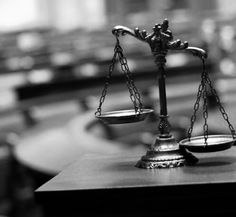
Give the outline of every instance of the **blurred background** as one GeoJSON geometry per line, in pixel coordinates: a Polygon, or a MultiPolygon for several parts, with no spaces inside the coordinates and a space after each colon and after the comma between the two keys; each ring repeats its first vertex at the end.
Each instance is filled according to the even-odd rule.
{"type": "MultiPolygon", "coordinates": [[[[168,18],[175,39],[187,40],[190,45],[206,49],[209,55],[207,67],[215,87],[234,127],[236,123],[236,43],[236,2],[231,0],[87,0],[0,0],[0,139],[0,216],[44,217],[43,207],[36,201],[34,191],[40,186],[77,159],[88,153],[107,154],[122,152],[139,152],[143,154],[148,146],[154,142],[158,129],[159,99],[157,81],[158,74],[149,46],[130,36],[123,36],[120,40],[136,85],[139,90],[146,108],[153,108],[156,112],[143,122],[130,124],[108,126],[98,121],[94,117],[113,52],[115,40],[110,30],[116,25],[123,25],[133,29],[137,27],[151,32],[154,25],[168,18]]],[[[182,52],[169,52],[167,59],[167,90],[169,119],[172,126],[172,132],[178,141],[186,137],[198,89],[202,67],[200,60],[190,54],[182,52]]],[[[113,79],[103,107],[103,111],[133,108],[125,82],[119,66],[114,69],[113,79]]],[[[230,133],[228,127],[217,108],[214,97],[209,94],[209,133],[230,133]]],[[[200,110],[194,129],[194,135],[201,135],[203,127],[202,114],[200,110]]]]}

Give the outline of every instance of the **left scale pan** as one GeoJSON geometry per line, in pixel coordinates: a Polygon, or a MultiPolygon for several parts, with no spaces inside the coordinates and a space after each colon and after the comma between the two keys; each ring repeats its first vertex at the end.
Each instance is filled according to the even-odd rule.
{"type": "Polygon", "coordinates": [[[153,110],[151,109],[142,109],[142,110],[137,112],[133,109],[129,109],[131,110],[120,110],[108,112],[98,115],[95,117],[101,120],[107,124],[121,124],[137,122],[142,121],[151,113],[153,113],[153,110]]]}

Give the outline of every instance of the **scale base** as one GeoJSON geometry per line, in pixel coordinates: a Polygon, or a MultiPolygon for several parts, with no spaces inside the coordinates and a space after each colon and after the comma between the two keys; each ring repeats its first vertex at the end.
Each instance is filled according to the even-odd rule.
{"type": "Polygon", "coordinates": [[[166,168],[171,168],[178,167],[186,165],[193,165],[197,163],[198,159],[192,154],[185,149],[184,148],[180,148],[178,143],[176,141],[173,136],[164,137],[158,136],[155,143],[151,149],[147,151],[146,155],[142,156],[141,160],[137,161],[136,167],[141,168],[147,169],[166,168]]]}

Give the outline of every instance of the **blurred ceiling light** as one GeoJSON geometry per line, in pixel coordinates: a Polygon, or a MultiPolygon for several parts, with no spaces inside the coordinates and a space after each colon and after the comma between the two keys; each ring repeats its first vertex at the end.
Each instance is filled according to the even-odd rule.
{"type": "Polygon", "coordinates": [[[72,53],[64,52],[59,52],[52,54],[50,58],[53,65],[60,66],[71,64],[74,62],[74,57],[72,53]]]}
{"type": "Polygon", "coordinates": [[[218,16],[222,19],[233,19],[231,18],[235,17],[236,9],[236,1],[234,0],[223,0],[225,1],[220,0],[216,0],[218,6],[217,9],[219,13],[218,12],[218,16]]]}
{"type": "Polygon", "coordinates": [[[31,51],[36,50],[43,47],[44,46],[44,42],[42,36],[38,33],[34,32],[30,32],[28,33],[24,33],[20,34],[17,38],[17,44],[18,48],[22,51],[31,51]]]}
{"type": "Polygon", "coordinates": [[[16,0],[1,0],[0,3],[0,27],[1,31],[13,31],[17,29],[20,29],[30,27],[34,27],[38,25],[40,16],[38,12],[38,0],[22,0],[18,1],[16,0]]]}
{"type": "Polygon", "coordinates": [[[7,73],[1,74],[0,79],[0,91],[3,90],[4,90],[16,87],[17,86],[22,85],[26,83],[25,73],[23,72],[17,72],[13,73],[13,72],[11,73],[7,73]]]}
{"type": "Polygon", "coordinates": [[[21,69],[20,68],[20,58],[18,57],[9,57],[11,58],[7,58],[5,61],[5,64],[6,68],[13,71],[21,69]]]}
{"type": "Polygon", "coordinates": [[[96,76],[98,74],[99,70],[98,66],[92,63],[87,63],[85,64],[84,64],[80,66],[79,65],[79,69],[76,73],[76,75],[78,74],[85,77],[89,77],[96,76]]]}
{"type": "Polygon", "coordinates": [[[233,26],[227,25],[225,26],[223,26],[220,31],[221,45],[223,48],[229,51],[234,51],[235,49],[235,30],[233,26]]]}
{"type": "Polygon", "coordinates": [[[7,69],[14,71],[25,69],[31,69],[34,65],[34,58],[30,56],[24,56],[22,57],[12,57],[5,60],[5,65],[7,69]]]}
{"type": "Polygon", "coordinates": [[[16,102],[16,96],[14,90],[3,90],[5,91],[0,91],[0,99],[1,97],[0,106],[0,110],[6,109],[13,106],[16,102]]]}
{"type": "Polygon", "coordinates": [[[90,30],[99,29],[104,26],[104,25],[106,21],[105,4],[105,0],[85,0],[87,1],[81,0],[61,0],[57,1],[53,1],[57,4],[53,4],[52,11],[54,16],[52,18],[53,26],[55,26],[58,30],[63,31],[69,31],[78,28],[82,28],[90,30]]]}
{"type": "Polygon", "coordinates": [[[204,19],[201,25],[201,28],[202,36],[207,42],[211,43],[212,41],[216,36],[216,24],[214,20],[209,18],[205,19],[204,19]]]}
{"type": "Polygon", "coordinates": [[[106,7],[105,0],[39,0],[0,0],[0,27],[1,31],[12,31],[33,28],[38,27],[47,26],[53,27],[59,30],[67,31],[79,28],[89,29],[87,30],[99,29],[105,26],[106,22],[106,7]]]}
{"type": "Polygon", "coordinates": [[[53,72],[51,70],[47,69],[38,69],[36,70],[37,69],[33,70],[28,74],[27,80],[31,83],[45,83],[50,81],[51,79],[52,81],[53,76],[53,72]]]}
{"type": "Polygon", "coordinates": [[[232,60],[228,58],[225,58],[221,60],[220,65],[220,69],[223,74],[226,75],[232,76],[236,74],[236,68],[235,64],[232,60]]]}

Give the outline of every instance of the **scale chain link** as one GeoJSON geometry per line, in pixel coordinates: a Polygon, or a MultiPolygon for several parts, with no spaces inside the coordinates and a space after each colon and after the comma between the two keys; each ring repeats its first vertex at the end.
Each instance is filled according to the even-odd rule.
{"type": "Polygon", "coordinates": [[[202,95],[203,87],[203,79],[202,79],[200,84],[198,88],[197,98],[195,103],[194,106],[194,111],[192,116],[191,117],[190,124],[190,128],[188,130],[188,136],[189,142],[192,134],[192,133],[195,121],[196,121],[196,115],[200,105],[200,100],[202,95]]]}
{"type": "Polygon", "coordinates": [[[214,88],[210,79],[209,75],[207,73],[207,82],[209,85],[211,92],[215,98],[216,100],[217,105],[222,115],[222,116],[227,123],[231,133],[234,139],[235,137],[236,139],[236,135],[235,130],[232,124],[230,123],[228,115],[225,110],[224,107],[223,107],[219,97],[216,90],[214,88]]]}
{"type": "Polygon", "coordinates": [[[132,77],[132,75],[129,69],[128,62],[126,58],[123,53],[123,48],[122,50],[121,46],[118,52],[118,55],[121,66],[121,69],[124,73],[126,77],[126,83],[130,94],[130,98],[134,105],[135,111],[136,112],[141,112],[142,110],[142,105],[140,93],[138,92],[137,88],[134,83],[134,81],[132,77]],[[138,107],[137,105],[138,103],[138,107]]]}
{"type": "Polygon", "coordinates": [[[205,61],[206,60],[202,59],[203,67],[203,71],[207,72],[206,73],[206,81],[208,84],[210,88],[211,92],[215,98],[216,100],[217,105],[224,119],[227,123],[233,138],[234,138],[235,140],[236,136],[235,130],[233,126],[230,122],[227,114],[221,102],[216,90],[215,89],[212,84],[211,80],[209,76],[209,74],[206,70],[205,61]]]}
{"type": "Polygon", "coordinates": [[[207,122],[208,118],[208,110],[207,95],[207,88],[206,83],[207,85],[206,78],[206,73],[204,70],[203,75],[203,79],[202,77],[203,83],[203,109],[203,113],[204,123],[203,127],[204,137],[204,141],[205,145],[207,145],[208,133],[208,126],[207,122]]]}
{"type": "Polygon", "coordinates": [[[194,111],[190,121],[190,127],[188,130],[188,138],[190,142],[191,138],[191,137],[195,121],[196,121],[196,117],[198,109],[199,109],[201,97],[203,97],[203,113],[204,123],[203,127],[204,135],[204,141],[205,145],[207,145],[208,133],[208,126],[207,121],[208,117],[208,113],[207,94],[207,85],[206,87],[207,81],[207,77],[205,69],[204,71],[204,67],[203,65],[203,70],[201,76],[201,82],[198,88],[197,98],[195,103],[194,106],[194,111]]]}
{"type": "Polygon", "coordinates": [[[106,96],[108,87],[110,83],[111,75],[112,77],[112,72],[113,72],[116,61],[117,51],[116,53],[116,48],[115,46],[114,52],[113,59],[112,57],[111,64],[109,66],[108,75],[107,73],[105,84],[103,89],[102,92],[101,96],[99,100],[99,105],[96,112],[95,113],[96,117],[98,115],[101,115],[102,110],[101,108],[106,96]]]}
{"type": "Polygon", "coordinates": [[[142,110],[142,106],[141,97],[136,87],[132,78],[132,74],[130,72],[127,61],[126,57],[123,54],[123,50],[120,45],[119,40],[117,35],[116,38],[116,44],[114,49],[114,53],[113,57],[109,66],[108,74],[107,74],[105,83],[101,96],[99,100],[99,105],[95,113],[95,116],[101,115],[102,109],[102,104],[104,103],[107,92],[108,87],[110,83],[111,76],[115,66],[117,56],[118,56],[120,64],[121,64],[121,69],[124,73],[126,77],[126,83],[130,94],[130,98],[134,106],[135,112],[139,112],[139,114],[142,110]],[[137,100],[139,105],[137,107],[137,100]]]}
{"type": "Polygon", "coordinates": [[[199,108],[199,105],[201,97],[203,97],[203,113],[204,123],[203,127],[204,135],[204,141],[205,145],[207,145],[208,133],[208,126],[207,122],[208,118],[208,114],[207,95],[207,83],[210,88],[211,94],[215,97],[217,105],[224,119],[227,123],[233,138],[235,140],[236,136],[235,130],[232,124],[230,123],[229,118],[221,102],[216,90],[215,89],[212,84],[209,74],[206,70],[205,64],[205,60],[202,58],[203,69],[201,77],[201,82],[198,89],[197,97],[196,101],[194,105],[194,110],[193,114],[191,118],[190,128],[188,130],[188,137],[189,141],[191,140],[191,136],[196,118],[196,114],[199,108]]]}

